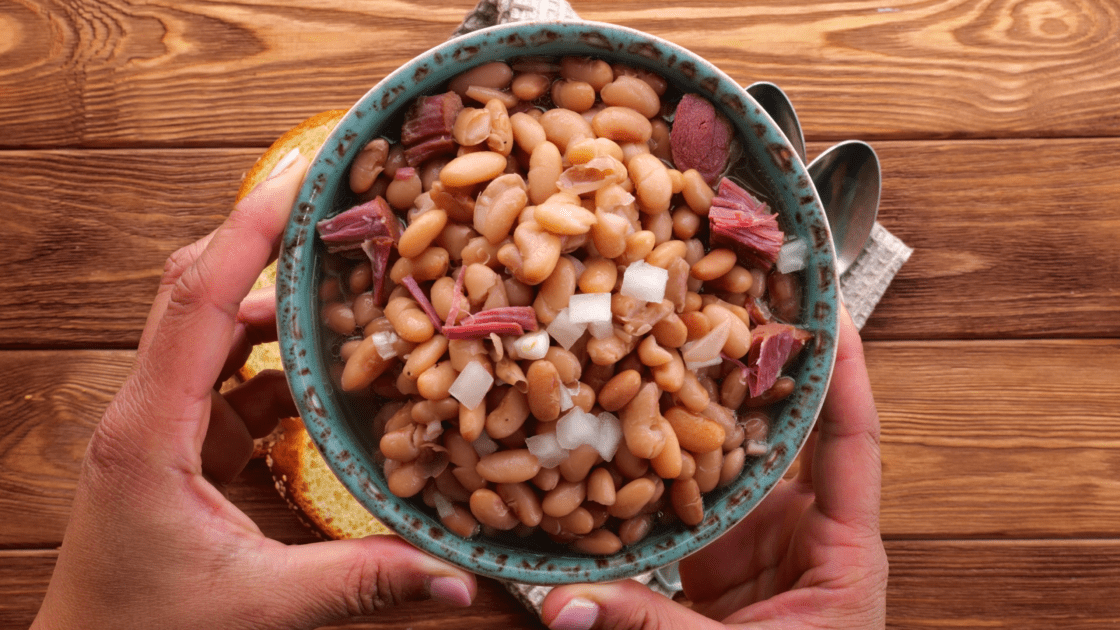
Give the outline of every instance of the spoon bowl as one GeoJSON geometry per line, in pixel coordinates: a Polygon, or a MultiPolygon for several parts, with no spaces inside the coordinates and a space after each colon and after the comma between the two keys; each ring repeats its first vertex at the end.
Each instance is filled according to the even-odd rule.
{"type": "Polygon", "coordinates": [[[864,249],[876,220],[881,192],[881,176],[879,159],[871,146],[861,141],[849,140],[835,145],[816,157],[808,166],[808,171],[825,209],[836,250],[838,262],[837,270],[842,276],[864,249]]]}
{"type": "Polygon", "coordinates": [[[789,98],[780,87],[773,83],[764,81],[753,83],[745,89],[759,104],[763,109],[774,121],[793,147],[804,164],[806,161],[806,154],[805,143],[800,123],[794,108],[789,98]]]}

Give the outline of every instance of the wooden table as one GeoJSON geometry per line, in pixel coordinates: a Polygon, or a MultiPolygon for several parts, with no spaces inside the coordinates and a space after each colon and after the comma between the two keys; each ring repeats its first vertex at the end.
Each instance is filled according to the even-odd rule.
{"type": "MultiPolygon", "coordinates": [[[[891,628],[945,627],[1086,628],[1120,625],[1120,146],[1120,9],[1114,0],[899,0],[895,2],[576,0],[581,16],[642,29],[693,49],[744,83],[770,79],[785,88],[798,108],[813,156],[834,142],[855,137],[873,142],[885,172],[880,222],[916,249],[863,331],[883,428],[883,533],[891,564],[887,622],[891,628]]],[[[0,374],[0,626],[26,628],[40,603],[64,531],[81,455],[101,412],[126,375],[166,255],[214,228],[228,211],[242,173],[276,136],[311,113],[350,105],[384,74],[448,36],[474,0],[195,2],[0,0],[0,374]]],[[[424,603],[341,625],[353,628],[540,628],[540,624],[495,582],[483,580],[476,605],[465,612],[424,603]]],[[[295,544],[313,539],[278,498],[260,460],[230,490],[231,497],[272,537],[295,544]]]]}

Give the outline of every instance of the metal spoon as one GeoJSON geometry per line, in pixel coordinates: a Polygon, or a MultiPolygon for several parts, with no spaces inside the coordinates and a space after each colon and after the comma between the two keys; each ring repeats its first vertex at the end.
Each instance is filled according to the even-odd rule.
{"type": "Polygon", "coordinates": [[[745,89],[762,107],[776,123],[791,144],[803,163],[807,163],[804,136],[797,115],[789,98],[776,84],[766,81],[753,83],[745,89]]]}
{"type": "Polygon", "coordinates": [[[861,141],[849,140],[835,145],[816,157],[807,167],[810,176],[817,190],[827,215],[837,253],[838,265],[838,274],[843,274],[863,250],[876,221],[881,191],[880,161],[871,146],[861,141]]]}

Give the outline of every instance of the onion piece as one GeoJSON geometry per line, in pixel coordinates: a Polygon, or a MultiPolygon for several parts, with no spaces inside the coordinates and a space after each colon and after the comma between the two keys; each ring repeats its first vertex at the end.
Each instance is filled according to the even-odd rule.
{"type": "Polygon", "coordinates": [[[579,339],[583,335],[587,328],[587,323],[575,323],[570,320],[570,308],[566,307],[559,311],[554,319],[547,327],[547,332],[566,350],[570,349],[579,339]]]}
{"type": "Polygon", "coordinates": [[[446,519],[453,515],[455,512],[452,502],[441,493],[439,491],[432,493],[432,499],[437,513],[441,519],[446,519]]]}
{"type": "Polygon", "coordinates": [[[399,336],[393,331],[381,331],[371,335],[372,341],[379,356],[383,359],[390,359],[397,356],[397,351],[394,345],[400,341],[399,336]]]}
{"type": "Polygon", "coordinates": [[[492,387],[495,378],[477,361],[472,360],[463,369],[449,388],[449,393],[468,409],[472,410],[478,407],[492,387]]]}
{"type": "Polygon", "coordinates": [[[805,268],[808,251],[807,243],[803,240],[794,238],[787,241],[782,245],[775,264],[779,273],[790,273],[799,271],[805,268]]]}
{"type": "Polygon", "coordinates": [[[643,261],[636,261],[626,268],[621,286],[620,293],[624,295],[648,302],[659,303],[664,299],[665,291],[668,281],[668,270],[651,265],[643,261]]]}
{"type": "Polygon", "coordinates": [[[569,450],[577,448],[582,445],[587,444],[594,446],[598,439],[600,421],[597,417],[586,412],[580,408],[576,407],[557,421],[555,434],[560,446],[569,450]]]}
{"type": "Polygon", "coordinates": [[[701,338],[685,343],[681,348],[681,357],[688,369],[693,370],[721,363],[720,354],[730,335],[730,320],[725,319],[701,338]]]}
{"type": "Polygon", "coordinates": [[[532,436],[526,438],[525,443],[528,450],[537,457],[538,461],[542,468],[554,468],[567,459],[569,452],[560,446],[555,433],[545,433],[532,436]]]}
{"type": "Polygon", "coordinates": [[[611,304],[611,293],[580,293],[572,295],[569,299],[568,311],[570,322],[575,323],[610,322],[612,317],[611,304]]]}
{"type": "Polygon", "coordinates": [[[513,353],[519,358],[529,360],[534,360],[543,359],[546,355],[550,344],[549,335],[547,331],[543,330],[525,334],[517,338],[513,343],[513,353]]]}
{"type": "Polygon", "coordinates": [[[593,444],[600,455],[607,462],[611,461],[616,453],[622,438],[621,421],[617,416],[609,412],[602,412],[597,415],[598,425],[598,435],[593,444]]]}

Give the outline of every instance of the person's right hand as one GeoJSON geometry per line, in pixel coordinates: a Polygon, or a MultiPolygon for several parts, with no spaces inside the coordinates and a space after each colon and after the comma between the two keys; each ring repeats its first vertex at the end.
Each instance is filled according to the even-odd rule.
{"type": "Polygon", "coordinates": [[[550,592],[543,605],[542,616],[552,630],[586,630],[603,627],[618,630],[723,629],[884,628],[888,565],[879,529],[881,474],[879,425],[858,332],[846,311],[842,312],[837,361],[827,397],[816,428],[803,452],[797,477],[781,483],[747,518],[729,533],[679,564],[685,593],[693,605],[688,609],[636,582],[558,587],[550,592]]]}

